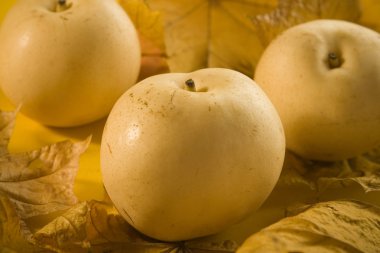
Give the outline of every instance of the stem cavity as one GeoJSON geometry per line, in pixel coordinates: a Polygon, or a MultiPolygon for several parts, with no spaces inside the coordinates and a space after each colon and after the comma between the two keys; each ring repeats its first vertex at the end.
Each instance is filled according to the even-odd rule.
{"type": "Polygon", "coordinates": [[[338,68],[342,65],[342,61],[340,57],[335,53],[334,52],[330,52],[328,55],[328,65],[330,69],[338,68]]]}
{"type": "Polygon", "coordinates": [[[186,86],[185,87],[186,90],[194,92],[196,91],[195,82],[191,79],[189,79],[185,81],[186,86]]]}
{"type": "Polygon", "coordinates": [[[70,2],[67,1],[69,0],[57,0],[56,12],[62,12],[68,9],[72,6],[72,3],[70,2]]]}

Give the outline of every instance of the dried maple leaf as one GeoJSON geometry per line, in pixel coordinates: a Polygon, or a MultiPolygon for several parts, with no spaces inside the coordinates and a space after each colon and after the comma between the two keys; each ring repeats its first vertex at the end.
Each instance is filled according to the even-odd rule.
{"type": "Polygon", "coordinates": [[[380,244],[380,208],[362,202],[348,201],[333,201],[315,204],[301,208],[302,212],[295,216],[285,218],[276,223],[271,225],[248,238],[238,250],[237,253],[282,252],[312,252],[310,253],[328,252],[380,252],[379,246],[380,244]]]}
{"type": "Polygon", "coordinates": [[[139,77],[139,81],[147,77],[157,74],[165,73],[169,72],[169,67],[167,61],[166,51],[165,47],[163,21],[160,13],[149,9],[142,0],[119,0],[120,4],[128,14],[137,29],[139,36],[142,55],[140,72],[139,77]]]}
{"type": "Polygon", "coordinates": [[[280,33],[292,26],[305,22],[317,19],[340,19],[355,22],[359,21],[361,8],[358,0],[348,0],[344,1],[338,0],[283,0],[279,2],[279,6],[273,11],[267,14],[254,16],[252,20],[258,33],[263,45],[265,46],[280,33]]]}
{"type": "Polygon", "coordinates": [[[190,1],[182,0],[178,1],[168,0],[146,0],[146,2],[153,10],[158,10],[163,14],[165,25],[165,39],[170,69],[174,72],[187,72],[206,67],[227,67],[238,70],[244,73],[252,73],[251,62],[259,58],[255,51],[256,46],[261,47],[257,38],[253,32],[253,27],[248,16],[267,12],[276,6],[276,0],[265,1],[261,0],[248,0],[242,1],[220,0],[202,0],[190,1]]]}
{"type": "Polygon", "coordinates": [[[0,112],[0,155],[2,155],[8,152],[7,148],[12,132],[13,132],[16,115],[16,111],[14,112],[0,112]]]}
{"type": "Polygon", "coordinates": [[[0,112],[0,214],[0,246],[5,249],[26,252],[38,252],[39,247],[35,246],[31,240],[32,232],[27,223],[31,218],[54,213],[61,210],[67,209],[76,203],[77,199],[73,191],[74,181],[78,167],[79,157],[85,150],[89,144],[90,138],[82,142],[74,143],[66,141],[47,146],[40,149],[28,152],[12,154],[8,152],[7,147],[13,129],[16,112],[0,112]]]}
{"type": "Polygon", "coordinates": [[[116,248],[121,244],[125,244],[143,241],[143,236],[139,234],[127,224],[124,220],[118,213],[112,204],[95,201],[81,202],[57,218],[35,233],[33,237],[39,245],[61,252],[87,252],[90,248],[94,253],[98,249],[104,250],[110,247],[116,248]]]}
{"type": "Polygon", "coordinates": [[[90,138],[85,141],[73,144],[69,141],[59,142],[30,152],[14,154],[8,153],[0,155],[0,191],[7,195],[14,204],[21,218],[28,218],[53,212],[66,209],[77,203],[77,199],[73,191],[74,182],[78,167],[79,157],[85,150],[89,144],[90,138]]]}
{"type": "Polygon", "coordinates": [[[89,251],[94,252],[159,252],[191,252],[195,253],[210,252],[233,252],[238,246],[232,242],[221,242],[217,243],[204,240],[197,240],[175,243],[165,243],[151,239],[141,234],[131,227],[119,214],[112,203],[93,201],[80,203],[57,218],[35,233],[34,232],[33,238],[37,244],[56,252],[84,253],[89,251]]]}
{"type": "Polygon", "coordinates": [[[268,1],[260,0],[242,0],[238,1],[226,0],[198,0],[194,1],[178,0],[146,0],[147,5],[153,9],[161,12],[165,22],[165,41],[170,69],[174,72],[187,72],[206,67],[223,67],[237,70],[252,77],[255,66],[268,42],[276,35],[284,29],[295,24],[318,18],[332,18],[356,21],[359,13],[358,0],[341,1],[337,0],[272,0],[268,1]]]}
{"type": "Polygon", "coordinates": [[[36,252],[39,248],[31,243],[31,238],[32,234],[26,225],[20,218],[17,213],[13,204],[8,197],[1,193],[0,194],[0,252],[36,252]]]}
{"type": "Polygon", "coordinates": [[[311,188],[319,191],[323,191],[329,188],[335,187],[341,187],[352,184],[354,182],[358,183],[363,188],[365,192],[376,191],[380,191],[380,148],[377,148],[368,153],[351,159],[333,162],[325,162],[306,160],[290,152],[287,152],[282,173],[278,184],[293,185],[305,185],[311,188]]]}

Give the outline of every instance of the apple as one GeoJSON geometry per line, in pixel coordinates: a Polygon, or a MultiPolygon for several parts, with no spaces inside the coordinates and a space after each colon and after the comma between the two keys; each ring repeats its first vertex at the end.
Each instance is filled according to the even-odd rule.
{"type": "Polygon", "coordinates": [[[259,60],[254,77],[255,81],[261,86],[275,106],[278,111],[284,127],[287,145],[288,149],[299,155],[309,159],[330,161],[351,158],[370,150],[380,144],[380,34],[367,28],[350,22],[334,20],[317,20],[295,26],[285,31],[270,43],[259,60]]]}
{"type": "Polygon", "coordinates": [[[13,7],[7,15],[2,25],[0,33],[0,83],[4,93],[14,105],[22,105],[21,111],[30,117],[47,125],[63,127],[81,125],[101,118],[107,115],[118,98],[131,86],[136,82],[140,66],[140,48],[137,33],[130,19],[115,0],[66,0],[20,0],[13,7]]]}
{"type": "Polygon", "coordinates": [[[208,68],[189,73],[171,73],[152,76],[138,83],[121,96],[114,106],[106,122],[101,143],[101,170],[105,187],[111,199],[122,216],[139,231],[153,238],[166,241],[176,241],[189,239],[216,233],[239,221],[258,208],[269,195],[277,181],[282,168],[285,150],[285,142],[282,124],[274,107],[264,93],[253,80],[242,74],[233,70],[218,68],[208,68]]]}

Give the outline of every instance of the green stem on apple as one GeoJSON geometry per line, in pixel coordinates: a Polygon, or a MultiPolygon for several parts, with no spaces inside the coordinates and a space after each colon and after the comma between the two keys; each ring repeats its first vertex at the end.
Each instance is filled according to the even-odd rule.
{"type": "Polygon", "coordinates": [[[189,91],[194,91],[192,92],[196,91],[195,82],[194,83],[193,79],[188,79],[187,81],[186,79],[185,85],[186,83],[185,89],[189,91]]]}
{"type": "Polygon", "coordinates": [[[341,65],[341,61],[337,54],[332,52],[328,54],[328,60],[329,66],[331,69],[340,67],[341,65]]]}

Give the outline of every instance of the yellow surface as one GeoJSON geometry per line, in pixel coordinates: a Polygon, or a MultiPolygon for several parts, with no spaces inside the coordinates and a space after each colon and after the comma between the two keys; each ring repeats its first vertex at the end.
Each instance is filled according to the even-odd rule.
{"type": "Polygon", "coordinates": [[[2,0],[0,3],[0,21],[2,21],[5,15],[8,10],[16,1],[14,0],[2,0]]]}
{"type": "MultiPolygon", "coordinates": [[[[103,199],[104,193],[101,179],[100,168],[100,162],[99,155],[101,135],[105,120],[102,120],[85,126],[73,128],[52,128],[44,126],[19,113],[16,120],[16,124],[9,147],[10,152],[23,152],[39,148],[52,143],[69,139],[73,141],[78,141],[83,140],[92,134],[92,140],[90,145],[86,152],[81,156],[80,163],[80,167],[77,176],[75,186],[75,192],[80,200],[97,199],[103,199]]],[[[4,96],[2,92],[0,92],[0,109],[4,111],[15,109],[7,100],[4,96]]]]}
{"type": "MultiPolygon", "coordinates": [[[[23,152],[39,148],[52,143],[69,139],[73,141],[78,141],[83,140],[92,134],[92,141],[87,151],[81,156],[80,163],[80,167],[77,176],[74,190],[80,200],[97,199],[103,199],[104,191],[102,184],[100,170],[100,160],[99,156],[101,136],[105,121],[104,119],[94,123],[80,127],[70,128],[52,128],[44,126],[19,113],[17,117],[16,124],[9,147],[11,152],[23,152]]],[[[0,21],[1,23],[7,11],[17,0],[1,0],[0,5],[0,21]]],[[[14,108],[0,90],[0,111],[13,110],[14,108]]]]}
{"type": "MultiPolygon", "coordinates": [[[[80,200],[98,199],[99,200],[103,199],[104,193],[101,179],[100,168],[100,162],[99,155],[101,135],[105,120],[102,120],[85,126],[74,128],[69,128],[63,129],[46,127],[19,113],[17,117],[15,127],[9,147],[10,152],[23,152],[33,150],[52,143],[69,139],[73,141],[78,141],[86,139],[88,136],[92,135],[92,141],[86,152],[80,157],[80,165],[74,189],[77,196],[80,200]]],[[[0,93],[0,110],[11,110],[14,108],[6,99],[2,93],[0,93]]]]}
{"type": "MultiPolygon", "coordinates": [[[[92,135],[92,141],[86,152],[81,157],[79,170],[77,176],[74,190],[80,200],[98,199],[99,200],[103,199],[104,193],[101,179],[99,154],[101,135],[105,121],[104,119],[94,123],[80,127],[72,128],[53,128],[44,126],[19,113],[17,117],[15,127],[9,147],[10,152],[23,152],[39,148],[52,143],[69,139],[73,141],[78,141],[86,139],[88,136],[92,135]]],[[[15,109],[7,100],[1,91],[0,94],[0,109],[5,111],[15,109]]]]}

